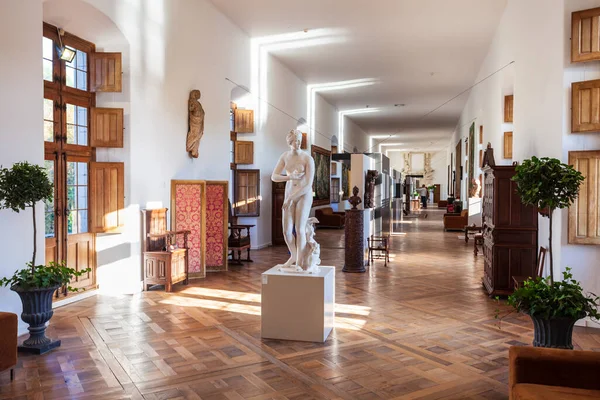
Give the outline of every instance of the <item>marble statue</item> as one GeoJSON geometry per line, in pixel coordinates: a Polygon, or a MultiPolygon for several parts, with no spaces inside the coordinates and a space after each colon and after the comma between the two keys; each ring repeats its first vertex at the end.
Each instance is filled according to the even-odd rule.
{"type": "MultiPolygon", "coordinates": [[[[290,258],[283,264],[279,266],[280,271],[291,272],[306,272],[311,273],[315,270],[313,265],[307,265],[308,260],[314,260],[314,258],[306,257],[307,245],[307,229],[313,198],[312,190],[315,173],[315,164],[313,158],[306,152],[301,150],[302,133],[298,130],[291,130],[286,137],[290,150],[281,155],[276,165],[271,178],[275,182],[286,182],[284,202],[282,207],[283,231],[285,241],[291,254],[290,258]]],[[[312,254],[314,250],[308,247],[308,251],[312,254]]]]}
{"type": "Polygon", "coordinates": [[[314,217],[310,217],[312,218],[308,218],[306,225],[306,247],[302,255],[302,261],[300,265],[306,266],[306,272],[316,274],[318,274],[319,270],[320,258],[320,245],[316,242],[314,238],[315,230],[314,224],[320,222],[314,217]]]}
{"type": "Polygon", "coordinates": [[[353,191],[353,196],[351,196],[348,200],[349,202],[352,206],[351,210],[356,210],[358,205],[362,203],[362,200],[359,195],[358,197],[359,189],[357,186],[354,186],[353,191]]]}
{"type": "Polygon", "coordinates": [[[199,101],[201,94],[199,90],[192,90],[190,93],[188,102],[189,126],[186,142],[186,151],[194,158],[198,158],[199,153],[198,152],[199,144],[204,132],[204,124],[205,112],[200,102],[199,101]]]}
{"type": "Polygon", "coordinates": [[[473,178],[470,185],[469,190],[469,197],[474,198],[480,198],[481,188],[481,184],[479,180],[474,178],[473,178]]]}

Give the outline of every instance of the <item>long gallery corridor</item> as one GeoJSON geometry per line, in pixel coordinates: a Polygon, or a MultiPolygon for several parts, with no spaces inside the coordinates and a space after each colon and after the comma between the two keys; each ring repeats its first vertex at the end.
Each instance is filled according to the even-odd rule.
{"type": "MultiPolygon", "coordinates": [[[[318,230],[318,238],[322,247],[322,265],[336,265],[336,327],[325,344],[260,340],[260,273],[287,258],[285,246],[254,252],[254,265],[230,268],[227,274],[214,274],[189,286],[179,286],[174,294],[155,289],[136,296],[109,297],[100,295],[57,309],[48,335],[62,339],[64,345],[45,356],[20,356],[14,383],[9,384],[7,375],[2,375],[0,399],[49,399],[90,397],[108,399],[331,399],[504,399],[507,395],[508,365],[508,346],[532,343],[532,328],[527,316],[512,315],[504,318],[500,330],[494,316],[498,304],[486,296],[481,287],[482,256],[473,256],[472,240],[466,245],[459,232],[442,232],[442,210],[427,210],[428,218],[406,218],[397,222],[392,240],[392,261],[386,268],[380,260],[364,274],[342,273],[343,255],[343,230],[318,230]]],[[[600,331],[577,327],[574,337],[575,348],[600,351],[600,331]]]]}

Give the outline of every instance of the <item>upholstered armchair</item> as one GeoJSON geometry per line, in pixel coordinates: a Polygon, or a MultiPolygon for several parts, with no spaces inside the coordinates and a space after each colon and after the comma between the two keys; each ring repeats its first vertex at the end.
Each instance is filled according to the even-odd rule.
{"type": "Polygon", "coordinates": [[[315,216],[319,222],[317,225],[319,227],[343,228],[345,224],[345,212],[334,212],[331,207],[326,207],[315,210],[315,216]]]}
{"type": "Polygon", "coordinates": [[[509,349],[509,387],[510,399],[585,399],[600,398],[600,380],[598,376],[600,369],[600,352],[568,350],[534,347],[522,347],[514,346],[509,349]]]}
{"type": "Polygon", "coordinates": [[[14,368],[17,363],[17,346],[18,324],[18,319],[16,314],[5,312],[0,312],[0,371],[10,369],[10,377],[12,381],[14,378],[14,368]]]}
{"type": "Polygon", "coordinates": [[[444,214],[443,221],[445,231],[454,230],[458,230],[463,231],[468,224],[468,210],[462,210],[460,214],[456,214],[448,213],[444,214]]]}

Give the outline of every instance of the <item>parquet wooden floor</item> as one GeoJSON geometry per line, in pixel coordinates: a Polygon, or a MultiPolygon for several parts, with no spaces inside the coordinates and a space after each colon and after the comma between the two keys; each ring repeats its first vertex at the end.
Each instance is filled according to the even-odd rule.
{"type": "MultiPolygon", "coordinates": [[[[498,304],[486,296],[481,286],[482,257],[473,257],[472,244],[466,245],[456,232],[442,232],[441,211],[430,209],[428,219],[408,219],[398,222],[391,242],[392,260],[387,268],[379,261],[364,274],[345,274],[341,272],[343,261],[343,232],[338,230],[318,230],[323,265],[336,265],[336,328],[324,344],[260,340],[260,273],[287,258],[286,248],[269,248],[254,253],[255,264],[233,268],[228,273],[216,273],[170,294],[158,289],[132,296],[111,297],[100,295],[57,309],[48,331],[49,335],[63,339],[61,348],[43,356],[20,356],[15,379],[11,384],[7,372],[0,375],[0,399],[143,399],[228,399],[507,399],[508,347],[532,343],[532,326],[526,317],[513,315],[505,319],[500,330],[493,316],[498,304]]],[[[600,330],[577,328],[574,337],[576,347],[600,351],[600,330]]]]}

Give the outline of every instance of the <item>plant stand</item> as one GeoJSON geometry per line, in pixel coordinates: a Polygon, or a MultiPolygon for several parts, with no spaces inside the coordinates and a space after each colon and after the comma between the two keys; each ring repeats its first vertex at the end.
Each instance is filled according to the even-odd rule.
{"type": "Polygon", "coordinates": [[[53,340],[45,336],[46,324],[51,318],[53,314],[52,305],[52,296],[59,286],[47,288],[41,288],[25,290],[21,288],[12,286],[11,290],[15,291],[20,297],[23,305],[23,311],[20,318],[29,325],[28,329],[30,334],[29,338],[24,341],[18,348],[18,351],[35,354],[44,354],[61,345],[61,340],[53,340]]]}

